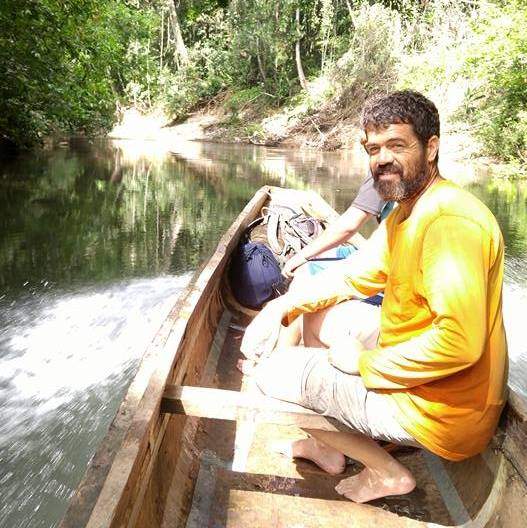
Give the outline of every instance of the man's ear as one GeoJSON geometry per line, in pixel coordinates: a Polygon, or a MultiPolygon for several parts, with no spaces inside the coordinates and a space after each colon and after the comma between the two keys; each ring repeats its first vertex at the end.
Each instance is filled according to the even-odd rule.
{"type": "Polygon", "coordinates": [[[427,161],[429,162],[433,162],[438,158],[438,154],[440,141],[438,136],[434,135],[429,138],[427,145],[427,161]]]}
{"type": "Polygon", "coordinates": [[[359,138],[360,144],[361,144],[364,149],[365,147],[368,139],[367,137],[367,133],[365,130],[361,130],[359,138]]]}
{"type": "Polygon", "coordinates": [[[360,142],[363,146],[366,144],[367,140],[367,131],[363,129],[361,129],[359,134],[359,138],[360,142]]]}

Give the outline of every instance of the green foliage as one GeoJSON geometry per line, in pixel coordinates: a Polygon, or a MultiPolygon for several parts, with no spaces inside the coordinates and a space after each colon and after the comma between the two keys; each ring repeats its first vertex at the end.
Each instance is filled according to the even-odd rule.
{"type": "Polygon", "coordinates": [[[487,4],[482,8],[474,26],[474,37],[466,59],[465,74],[473,81],[467,95],[465,106],[465,114],[475,125],[475,132],[482,140],[487,150],[491,154],[510,161],[516,159],[527,163],[527,2],[518,0],[513,2],[500,4],[487,4]]]}
{"type": "Polygon", "coordinates": [[[447,120],[464,101],[462,120],[474,129],[489,153],[510,160],[527,158],[527,36],[527,4],[525,0],[482,2],[467,0],[276,0],[72,0],[66,3],[56,0],[4,0],[0,6],[0,64],[5,75],[0,86],[0,140],[6,138],[24,147],[55,131],[95,133],[111,125],[121,107],[132,106],[146,112],[160,107],[173,116],[180,117],[220,95],[233,119],[243,127],[274,106],[298,104],[290,113],[298,117],[318,112],[329,101],[344,115],[353,115],[370,92],[398,87],[418,89],[434,99],[447,120]],[[300,84],[305,75],[307,90],[300,84]]]}
{"type": "Polygon", "coordinates": [[[467,50],[472,33],[471,20],[477,11],[475,4],[448,0],[435,0],[428,3],[425,9],[417,13],[414,17],[403,22],[404,52],[399,65],[399,76],[398,87],[415,89],[428,95],[440,109],[444,122],[448,120],[453,111],[459,106],[467,80],[462,72],[467,50]]]}
{"type": "Polygon", "coordinates": [[[267,97],[260,87],[253,87],[235,92],[230,95],[225,102],[226,108],[230,110],[232,114],[237,114],[245,109],[249,105],[255,104],[258,99],[267,97]]]}
{"type": "Polygon", "coordinates": [[[183,114],[192,109],[201,101],[227,89],[235,93],[257,86],[274,97],[276,102],[282,101],[299,89],[293,49],[298,36],[295,21],[295,10],[298,3],[291,0],[284,0],[274,3],[261,0],[232,0],[226,8],[219,2],[185,2],[181,8],[181,21],[182,31],[185,36],[190,59],[189,64],[181,65],[166,76],[165,85],[165,102],[174,114],[183,114]],[[199,13],[197,6],[204,10],[199,13]]]}
{"type": "Polygon", "coordinates": [[[229,12],[229,25],[232,35],[233,60],[242,66],[239,77],[240,87],[248,86],[258,83],[275,95],[282,99],[290,95],[296,80],[293,50],[296,34],[294,23],[294,11],[296,3],[290,0],[282,0],[275,3],[262,0],[234,0],[230,3],[229,12]]]}
{"type": "Polygon", "coordinates": [[[165,68],[164,75],[161,81],[163,92],[162,102],[175,114],[182,114],[192,109],[201,101],[211,97],[234,84],[237,77],[228,38],[229,32],[224,10],[220,9],[211,14],[204,13],[194,16],[193,37],[197,40],[189,46],[189,63],[180,65],[176,68],[165,68]]]}
{"type": "Polygon", "coordinates": [[[132,2],[121,0],[72,0],[66,3],[56,0],[4,0],[0,6],[0,61],[4,79],[0,87],[0,137],[8,138],[21,146],[30,145],[55,130],[93,132],[109,126],[114,118],[116,101],[130,91],[133,82],[149,82],[149,56],[144,49],[158,24],[153,5],[141,9],[132,2]]]}
{"type": "Polygon", "coordinates": [[[500,1],[475,3],[471,2],[455,2],[451,0],[434,0],[413,20],[404,32],[409,36],[409,27],[413,28],[413,35],[405,43],[406,52],[400,66],[399,87],[410,87],[426,93],[439,105],[443,116],[447,116],[457,126],[470,129],[481,141],[486,153],[508,161],[527,162],[527,38],[525,30],[527,23],[527,3],[523,0],[505,3],[500,1]]]}
{"type": "Polygon", "coordinates": [[[331,75],[340,87],[342,105],[348,106],[354,102],[360,105],[369,94],[377,90],[387,90],[393,87],[397,79],[397,67],[401,58],[402,49],[401,42],[401,20],[398,13],[380,4],[369,5],[365,3],[352,13],[353,29],[349,41],[349,49],[336,63],[331,75]]]}

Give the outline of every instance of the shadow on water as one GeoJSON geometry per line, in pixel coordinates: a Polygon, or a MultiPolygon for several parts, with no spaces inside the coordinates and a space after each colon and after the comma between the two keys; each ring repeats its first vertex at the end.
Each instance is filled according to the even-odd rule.
{"type": "MultiPolygon", "coordinates": [[[[266,183],[297,188],[311,188],[321,194],[341,213],[357,194],[366,166],[354,152],[321,153],[246,146],[187,143],[177,146],[174,155],[155,142],[78,140],[52,151],[29,154],[0,166],[0,491],[0,528],[54,527],[118,407],[145,348],[195,269],[210,255],[220,237],[258,187],[266,183]]],[[[520,316],[527,306],[527,275],[525,261],[527,242],[527,190],[523,183],[492,179],[485,171],[462,165],[443,173],[476,193],[493,210],[504,232],[507,248],[505,310],[513,365],[510,383],[524,389],[527,352],[522,338],[520,316]]],[[[364,229],[367,236],[375,227],[374,222],[364,229]]]]}

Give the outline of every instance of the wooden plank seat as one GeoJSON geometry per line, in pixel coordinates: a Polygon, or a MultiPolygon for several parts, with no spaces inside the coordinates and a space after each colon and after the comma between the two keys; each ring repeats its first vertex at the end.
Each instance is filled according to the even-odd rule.
{"type": "Polygon", "coordinates": [[[249,420],[258,423],[266,423],[293,426],[330,431],[336,431],[349,429],[332,418],[326,417],[296,404],[285,402],[257,393],[246,391],[241,392],[221,389],[189,386],[169,385],[165,389],[161,405],[161,412],[167,413],[180,414],[187,416],[235,421],[239,419],[249,420]]]}

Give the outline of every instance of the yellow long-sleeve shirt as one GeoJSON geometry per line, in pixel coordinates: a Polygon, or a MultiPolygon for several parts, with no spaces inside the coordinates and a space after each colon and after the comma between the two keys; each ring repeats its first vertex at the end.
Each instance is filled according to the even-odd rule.
{"type": "Polygon", "coordinates": [[[378,229],[359,253],[338,271],[315,279],[308,292],[298,292],[288,318],[292,321],[299,313],[316,311],[346,299],[373,295],[384,290],[379,341],[377,348],[362,353],[359,359],[359,370],[366,387],[385,394],[389,403],[395,406],[397,420],[410,434],[431,451],[449,460],[460,460],[483,451],[494,433],[506,396],[508,363],[506,340],[502,315],[502,290],[504,255],[503,239],[496,220],[488,208],[472,195],[450,182],[441,180],[429,188],[418,200],[408,218],[404,219],[404,208],[397,208],[378,229]]]}

